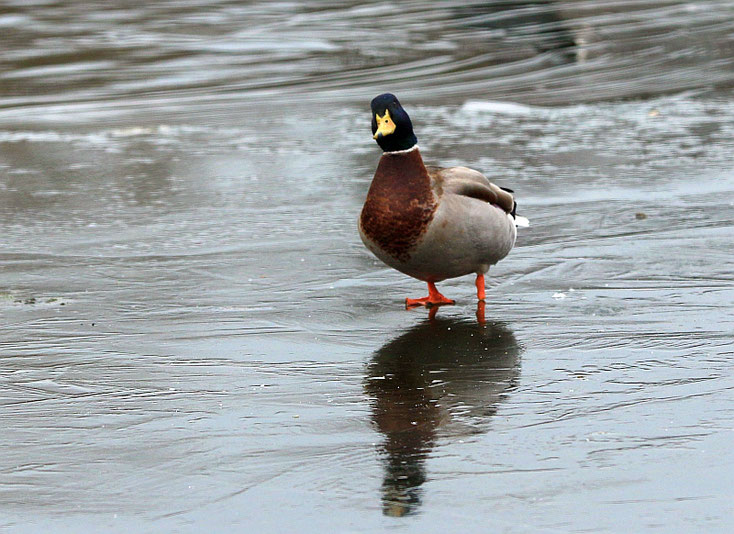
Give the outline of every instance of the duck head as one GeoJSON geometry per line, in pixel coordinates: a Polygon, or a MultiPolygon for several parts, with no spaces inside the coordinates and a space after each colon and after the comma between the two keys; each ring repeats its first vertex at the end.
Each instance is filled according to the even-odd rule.
{"type": "Polygon", "coordinates": [[[410,149],[417,144],[417,139],[414,133],[410,118],[397,99],[393,94],[385,93],[374,98],[371,103],[372,117],[372,127],[373,137],[385,153],[410,149]]]}

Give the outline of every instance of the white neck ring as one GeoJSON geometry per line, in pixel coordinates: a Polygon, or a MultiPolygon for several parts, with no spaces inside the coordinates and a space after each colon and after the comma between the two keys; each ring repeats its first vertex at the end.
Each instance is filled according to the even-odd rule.
{"type": "Polygon", "coordinates": [[[407,149],[395,151],[386,151],[382,154],[390,155],[394,155],[408,153],[418,149],[418,144],[416,144],[411,147],[407,149]]]}

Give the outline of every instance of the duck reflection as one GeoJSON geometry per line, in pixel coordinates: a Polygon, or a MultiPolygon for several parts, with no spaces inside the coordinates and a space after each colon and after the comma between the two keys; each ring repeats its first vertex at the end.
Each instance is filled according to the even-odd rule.
{"type": "Polygon", "coordinates": [[[454,18],[465,21],[468,26],[504,32],[507,45],[512,47],[527,46],[539,53],[552,51],[559,52],[557,59],[564,63],[575,61],[576,38],[564,15],[563,3],[553,0],[490,0],[483,2],[454,8],[454,18]]]}
{"type": "Polygon", "coordinates": [[[483,324],[453,319],[431,319],[417,325],[388,343],[375,353],[369,365],[365,388],[372,401],[372,420],[385,439],[380,450],[384,454],[385,474],[382,490],[383,511],[385,515],[400,516],[414,512],[421,503],[421,486],[426,479],[425,461],[439,436],[459,437],[485,432],[499,404],[518,380],[520,348],[511,330],[501,323],[487,322],[483,324]]]}

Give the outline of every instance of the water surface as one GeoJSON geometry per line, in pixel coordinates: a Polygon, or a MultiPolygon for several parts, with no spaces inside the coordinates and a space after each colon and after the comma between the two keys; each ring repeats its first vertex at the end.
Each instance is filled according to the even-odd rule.
{"type": "Polygon", "coordinates": [[[349,2],[74,2],[5,2],[0,11],[0,226],[0,529],[10,532],[78,532],[80,525],[99,532],[303,531],[308,532],[442,531],[496,532],[730,532],[732,525],[734,386],[732,241],[734,237],[734,99],[734,3],[729,1],[349,2]],[[380,154],[369,133],[369,99],[386,89],[396,93],[412,116],[424,155],[432,164],[473,166],[517,192],[521,212],[532,220],[509,257],[490,271],[485,324],[477,323],[471,276],[440,284],[457,305],[441,308],[432,320],[425,310],[402,310],[402,299],[424,295],[423,285],[383,266],[362,247],[355,222],[380,154]]]}

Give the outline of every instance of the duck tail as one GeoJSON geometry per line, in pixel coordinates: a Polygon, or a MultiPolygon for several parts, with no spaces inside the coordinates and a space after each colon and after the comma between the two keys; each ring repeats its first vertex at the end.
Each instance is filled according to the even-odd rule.
{"type": "MultiPolygon", "coordinates": [[[[513,200],[513,208],[509,215],[511,216],[515,223],[515,227],[529,227],[529,219],[521,216],[517,215],[516,211],[517,209],[517,202],[513,200]]],[[[512,194],[514,191],[507,188],[501,187],[501,189],[512,194]]]]}
{"type": "Polygon", "coordinates": [[[529,219],[526,218],[522,216],[516,215],[514,218],[516,228],[517,227],[529,227],[529,219]]]}

